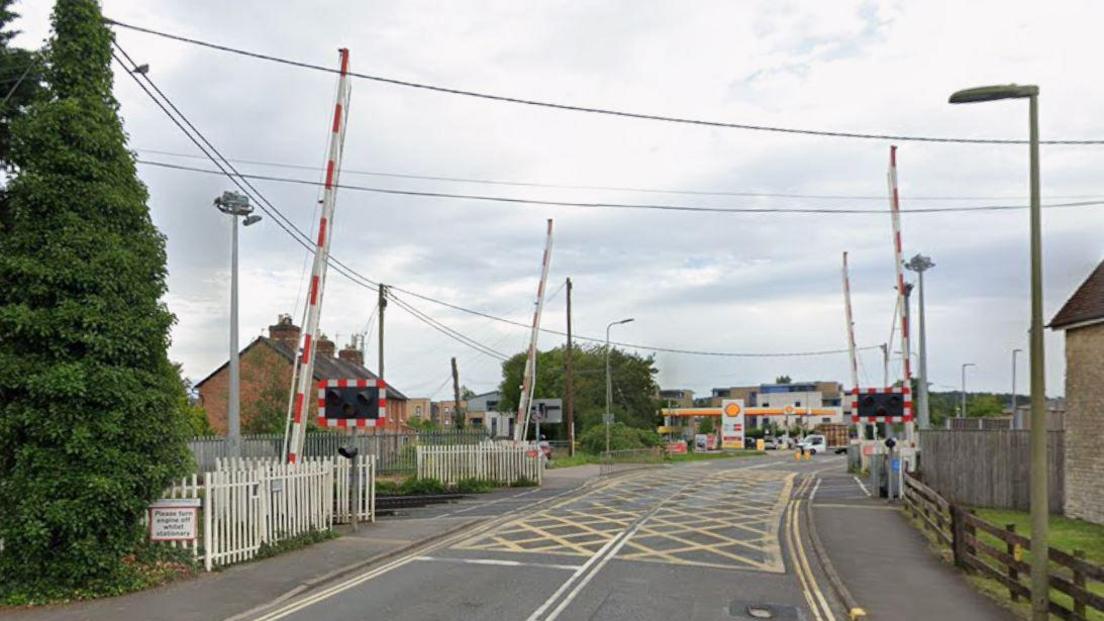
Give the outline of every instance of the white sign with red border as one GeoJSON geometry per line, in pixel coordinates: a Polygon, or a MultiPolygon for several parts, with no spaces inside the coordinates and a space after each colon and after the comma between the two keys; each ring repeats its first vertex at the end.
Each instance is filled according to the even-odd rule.
{"type": "Polygon", "coordinates": [[[198,513],[201,503],[201,499],[195,498],[167,498],[157,500],[150,506],[148,518],[149,528],[149,537],[151,541],[193,541],[197,539],[198,529],[198,513]]]}

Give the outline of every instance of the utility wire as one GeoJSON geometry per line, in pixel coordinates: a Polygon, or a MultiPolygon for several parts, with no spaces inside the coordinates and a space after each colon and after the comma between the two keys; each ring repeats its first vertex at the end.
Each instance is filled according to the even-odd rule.
{"type": "MultiPolygon", "coordinates": [[[[529,187],[549,189],[583,190],[700,196],[720,196],[762,198],[782,198],[824,200],[864,200],[887,201],[887,194],[815,194],[757,191],[685,190],[662,188],[647,188],[624,186],[566,184],[415,174],[368,170],[347,169],[343,168],[342,175],[358,175],[411,180],[433,181],[513,187],[529,187]]],[[[1027,196],[991,195],[908,195],[908,201],[1004,200],[1028,200],[1027,196]]],[[[232,163],[317,172],[323,171],[320,167],[301,164],[248,159],[227,159],[232,163]]],[[[157,149],[135,148],[140,153],[190,159],[207,159],[199,155],[157,149]]],[[[1104,199],[1101,194],[1056,195],[1047,193],[1050,199],[1104,199]]]]}
{"type": "MultiPolygon", "coordinates": [[[[230,165],[222,162],[216,157],[217,151],[195,126],[188,121],[147,76],[143,76],[165,100],[165,104],[145,85],[133,71],[134,63],[127,55],[130,65],[113,52],[113,56],[145,93],[169,118],[222,172],[233,183],[248,196],[288,234],[311,253],[315,250],[303,232],[247,181],[230,165]],[[180,115],[180,119],[170,111],[169,106],[180,115]]],[[[612,345],[639,350],[657,352],[720,357],[734,357],[757,358],[815,356],[845,353],[847,349],[804,352],[772,353],[743,353],[693,350],[641,345],[610,341],[612,345]]],[[[531,330],[527,324],[457,305],[393,285],[388,285],[389,299],[396,300],[395,291],[455,310],[531,330]]],[[[378,283],[369,279],[330,255],[329,266],[353,283],[374,291],[378,290],[378,283]]],[[[604,344],[606,339],[574,335],[579,340],[604,344]]],[[[564,332],[542,328],[542,332],[565,336],[564,332]]],[[[859,347],[858,350],[874,349],[878,346],[859,347]]],[[[125,51],[116,43],[116,48],[125,55],[125,51]]]]}
{"type": "MultiPolygon", "coordinates": [[[[349,71],[349,76],[392,85],[500,102],[626,118],[710,127],[790,134],[857,139],[938,143],[1023,145],[1030,141],[1019,139],[961,138],[902,135],[806,129],[708,120],[602,108],[507,96],[349,71]]],[[[129,24],[108,18],[103,19],[108,24],[181,42],[239,55],[296,67],[331,73],[340,73],[337,69],[315,64],[246,50],[129,24]]],[[[1104,140],[1043,140],[1040,144],[1059,145],[1104,145],[1104,140]]]]}
{"type": "MultiPolygon", "coordinates": [[[[636,203],[616,203],[596,201],[586,202],[522,198],[493,195],[464,194],[396,189],[344,184],[335,184],[340,189],[391,195],[483,201],[510,204],[554,206],[596,209],[641,210],[712,213],[769,214],[838,214],[842,215],[885,214],[890,208],[841,208],[837,209],[805,207],[710,207],[683,205],[636,203]]],[[[1028,205],[979,205],[975,206],[902,208],[901,213],[951,213],[1005,211],[1028,209],[1028,205]]],[[[313,186],[321,185],[316,181],[277,176],[239,173],[235,171],[236,176],[246,179],[313,186]]],[[[217,175],[223,175],[222,171],[149,160],[137,159],[141,164],[169,169],[217,175]]],[[[1104,205],[1104,199],[1045,204],[1044,208],[1069,208],[1104,205]]]]}
{"type": "Polygon", "coordinates": [[[403,300],[391,296],[391,300],[414,317],[445,335],[487,356],[501,360],[506,360],[509,356],[476,341],[466,336],[424,313],[403,300]]]}

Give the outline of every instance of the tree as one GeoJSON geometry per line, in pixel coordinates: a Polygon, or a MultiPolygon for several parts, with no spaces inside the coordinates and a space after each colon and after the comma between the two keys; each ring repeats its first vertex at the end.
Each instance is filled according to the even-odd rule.
{"type": "Polygon", "coordinates": [[[6,100],[0,108],[0,167],[10,171],[11,129],[12,123],[22,116],[27,106],[38,98],[42,91],[41,85],[43,74],[42,56],[39,52],[11,47],[10,42],[19,31],[5,28],[19,15],[11,9],[16,0],[0,0],[0,75],[4,83],[0,85],[0,99],[6,100]]]}
{"type": "MultiPolygon", "coordinates": [[[[610,362],[613,391],[611,410],[616,420],[636,428],[654,430],[659,423],[658,415],[660,404],[656,397],[658,390],[654,377],[657,372],[652,357],[644,357],[614,348],[610,352],[610,362]]],[[[605,348],[601,346],[582,347],[576,346],[573,350],[576,431],[580,433],[595,425],[601,425],[605,406],[605,348]]],[[[535,393],[534,398],[564,398],[564,347],[559,347],[538,354],[535,393]]],[[[502,397],[499,407],[500,411],[516,411],[526,354],[520,352],[503,363],[503,380],[500,386],[502,397]]],[[[563,425],[542,426],[541,432],[551,439],[566,438],[563,425]]]]}
{"type": "Polygon", "coordinates": [[[714,417],[710,416],[700,417],[700,422],[698,426],[698,433],[705,434],[711,434],[716,432],[716,425],[714,417]]]}
{"type": "Polygon", "coordinates": [[[166,292],[165,240],[150,220],[145,186],[138,180],[112,92],[111,37],[95,0],[57,0],[53,11],[46,94],[13,123],[11,159],[17,174],[8,188],[8,225],[0,235],[0,408],[0,535],[6,546],[0,557],[0,599],[112,592],[138,571],[123,560],[145,539],[141,520],[151,500],[159,496],[172,478],[185,475],[193,465],[186,445],[187,423],[177,407],[182,385],[166,354],[173,317],[161,300],[166,292]]]}
{"type": "Polygon", "coordinates": [[[777,384],[791,384],[792,380],[790,376],[786,375],[776,377],[775,382],[777,384]]]}

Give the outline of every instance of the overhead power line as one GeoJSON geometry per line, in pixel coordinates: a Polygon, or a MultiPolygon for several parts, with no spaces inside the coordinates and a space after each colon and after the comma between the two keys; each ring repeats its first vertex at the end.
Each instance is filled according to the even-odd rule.
{"type": "MultiPolygon", "coordinates": [[[[837,214],[841,215],[886,214],[889,208],[842,208],[836,209],[805,207],[712,207],[681,205],[636,203],[616,203],[597,201],[585,202],[511,197],[501,196],[422,191],[343,184],[337,184],[337,188],[354,191],[428,198],[443,198],[512,204],[554,206],[600,209],[644,210],[710,213],[769,214],[837,214]]],[[[928,207],[901,209],[901,213],[949,213],[1003,211],[1027,209],[1029,205],[980,205],[953,207],[928,207]]],[[[269,175],[247,174],[235,172],[235,176],[246,179],[314,186],[322,186],[319,181],[269,175]]],[[[139,159],[138,163],[169,169],[218,175],[226,174],[222,171],[156,161],[139,159]]],[[[1104,205],[1104,199],[1048,204],[1042,206],[1048,208],[1068,208],[1104,205]]]]}
{"type": "MultiPolygon", "coordinates": [[[[309,252],[315,252],[309,238],[284,214],[222,157],[220,153],[154,83],[148,76],[135,74],[132,70],[136,64],[116,42],[116,48],[126,59],[113,52],[113,57],[136,82],[143,91],[200,151],[204,153],[241,192],[247,196],[282,229],[309,252]]],[[[847,349],[803,352],[771,353],[745,353],[693,350],[615,342],[610,343],[615,346],[645,351],[718,357],[757,358],[822,356],[846,353],[847,349]]],[[[389,298],[396,301],[398,292],[458,311],[530,330],[531,325],[454,304],[394,285],[388,285],[389,298]]],[[[379,284],[330,255],[329,266],[354,284],[377,292],[379,284]]],[[[574,334],[575,339],[604,344],[604,339],[574,334]]],[[[488,347],[485,353],[492,358],[505,355],[488,347]]],[[[564,332],[542,328],[542,332],[566,337],[564,332]]],[[[486,347],[465,336],[471,343],[464,344],[474,347],[486,347]]],[[[407,302],[403,309],[410,311],[413,307],[407,302]]],[[[863,350],[877,348],[873,346],[857,348],[863,350]]]]}
{"type": "MultiPolygon", "coordinates": [[[[478,178],[401,173],[382,171],[348,169],[343,167],[342,174],[370,176],[408,180],[433,181],[513,187],[528,187],[548,189],[585,190],[699,196],[719,196],[761,198],[782,198],[824,200],[866,200],[887,201],[887,194],[815,194],[784,192],[668,189],[609,185],[586,185],[486,179],[478,178]]],[[[1004,200],[1027,200],[1027,196],[995,195],[908,195],[908,201],[1004,200]]],[[[308,171],[319,173],[324,172],[317,166],[260,160],[234,158],[227,161],[240,164],[308,171]]],[[[191,159],[207,159],[199,155],[156,149],[134,148],[141,153],[191,159]]],[[[1104,197],[1098,194],[1056,195],[1047,193],[1050,199],[1096,199],[1104,197]]]]}
{"type": "MultiPolygon", "coordinates": [[[[1027,144],[1028,140],[1016,139],[965,138],[923,136],[808,129],[729,122],[602,108],[501,95],[350,71],[349,76],[392,85],[500,102],[634,119],[712,127],[776,133],[871,140],[974,144],[1027,144]]],[[[337,74],[338,70],[325,66],[223,45],[104,18],[106,23],[128,29],[207,48],[286,65],[337,74]]],[[[1091,139],[1087,140],[1043,140],[1041,144],[1060,145],[1103,145],[1104,140],[1091,139]]]]}

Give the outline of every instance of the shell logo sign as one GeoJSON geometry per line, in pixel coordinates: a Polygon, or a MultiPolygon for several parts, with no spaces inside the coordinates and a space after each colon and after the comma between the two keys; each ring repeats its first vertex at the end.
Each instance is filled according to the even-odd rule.
{"type": "Polygon", "coordinates": [[[722,403],[722,448],[729,449],[744,449],[745,431],[744,400],[727,400],[722,403]]]}
{"type": "Polygon", "coordinates": [[[785,414],[789,415],[794,413],[794,407],[791,405],[787,405],[784,409],[785,414]]]}

